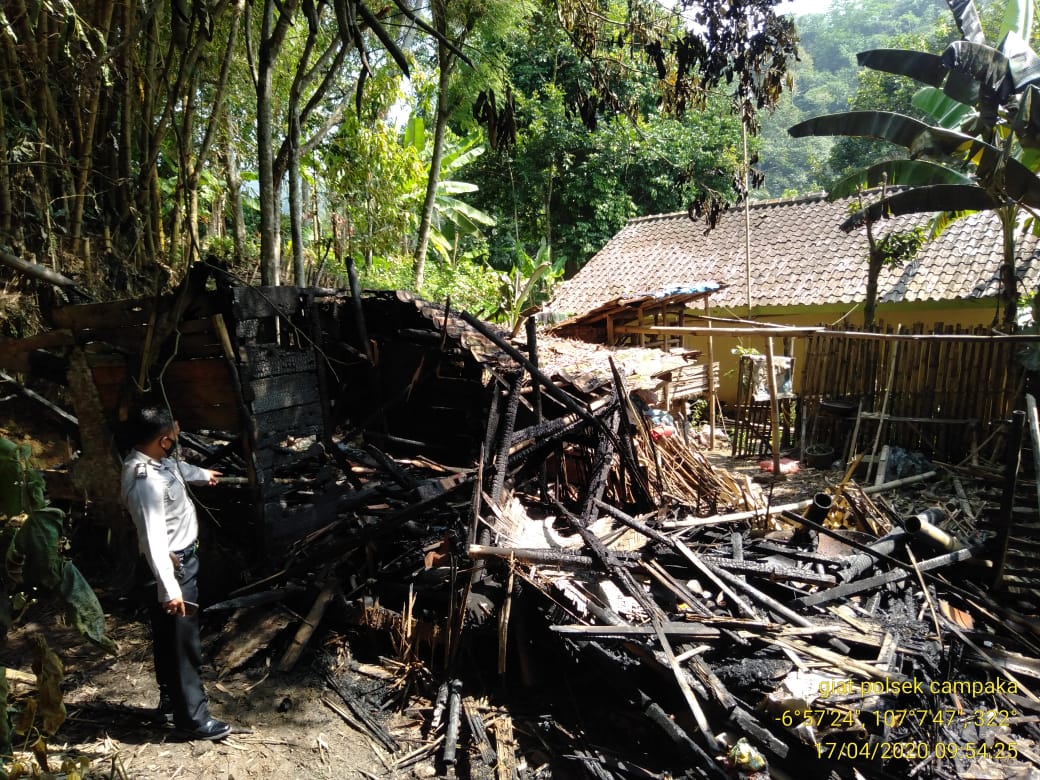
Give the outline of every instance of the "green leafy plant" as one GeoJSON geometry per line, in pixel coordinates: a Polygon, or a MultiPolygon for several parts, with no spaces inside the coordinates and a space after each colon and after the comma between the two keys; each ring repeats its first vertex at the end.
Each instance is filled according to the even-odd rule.
{"type": "Polygon", "coordinates": [[[565,271],[562,261],[551,262],[549,246],[543,241],[533,259],[521,246],[516,248],[514,267],[507,271],[497,273],[499,284],[499,297],[498,308],[492,313],[492,319],[505,323],[511,328],[515,336],[526,317],[538,310],[549,294],[553,285],[565,271]]]}
{"type": "MultiPolygon", "coordinates": [[[[95,593],[78,569],[62,555],[60,542],[64,524],[64,513],[47,502],[42,474],[30,466],[31,448],[0,437],[0,603],[0,643],[4,642],[11,625],[39,600],[54,598],[64,603],[67,620],[82,634],[108,652],[115,654],[116,644],[105,634],[104,615],[95,593]]],[[[0,760],[13,755],[12,734],[16,732],[26,735],[26,746],[35,735],[31,748],[41,766],[46,768],[46,745],[41,734],[53,734],[66,718],[60,688],[63,676],[62,662],[47,646],[41,635],[34,638],[33,668],[37,678],[37,695],[23,709],[14,730],[8,720],[6,674],[0,675],[0,760]]]]}
{"type": "Polygon", "coordinates": [[[927,240],[926,232],[924,227],[919,226],[905,231],[894,231],[877,240],[876,245],[876,250],[884,265],[898,266],[913,260],[927,240]]]}

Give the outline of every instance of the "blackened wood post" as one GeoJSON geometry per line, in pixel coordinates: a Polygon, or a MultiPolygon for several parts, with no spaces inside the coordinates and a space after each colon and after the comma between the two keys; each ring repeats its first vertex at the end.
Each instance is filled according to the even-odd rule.
{"type": "Polygon", "coordinates": [[[351,304],[360,343],[360,348],[367,357],[370,365],[374,364],[373,357],[367,331],[367,325],[365,319],[362,305],[360,287],[356,268],[352,254],[348,253],[346,257],[346,265],[351,296],[351,304]]]}
{"type": "MultiPolygon", "coordinates": [[[[535,368],[539,368],[539,362],[536,327],[536,323],[533,317],[528,317],[526,321],[526,329],[528,352],[532,364],[535,368]]],[[[536,380],[532,387],[532,400],[535,417],[535,425],[543,423],[542,397],[541,386],[536,380]]],[[[543,501],[547,500],[548,489],[547,480],[547,465],[544,458],[539,465],[539,495],[543,501]]]]}
{"type": "MultiPolygon", "coordinates": [[[[638,466],[638,459],[636,455],[631,433],[634,426],[644,425],[644,422],[632,406],[626,383],[612,356],[609,359],[615,387],[615,392],[623,414],[619,435],[623,457],[622,462],[638,466]]],[[[637,470],[631,473],[632,484],[638,484],[645,494],[649,496],[649,487],[644,483],[642,472],[637,470]]]]}
{"type": "Polygon", "coordinates": [[[512,381],[510,387],[506,410],[499,435],[499,441],[495,459],[495,474],[491,494],[493,500],[497,505],[501,506],[503,502],[506,476],[509,469],[509,451],[514,430],[519,404],[523,379],[523,372],[517,372],[512,381]]]}
{"type": "Polygon", "coordinates": [[[993,586],[998,588],[1001,583],[1006,565],[1009,540],[1013,523],[1013,508],[1019,470],[1021,463],[1021,451],[1026,418],[1026,413],[1021,410],[1014,410],[1012,417],[1005,458],[1004,485],[999,506],[999,513],[994,524],[997,534],[993,541],[995,550],[993,586]]]}
{"type": "MultiPolygon", "coordinates": [[[[595,518],[596,502],[602,499],[609,474],[612,468],[615,449],[613,443],[617,438],[606,435],[602,435],[598,444],[593,465],[593,472],[580,506],[580,515],[582,524],[588,526],[595,518]]],[[[619,411],[614,411],[608,430],[616,432],[619,426],[621,417],[619,411]]]]}
{"type": "Polygon", "coordinates": [[[461,713],[461,701],[462,681],[454,678],[449,684],[449,693],[447,709],[447,718],[445,726],[445,742],[443,760],[449,771],[449,775],[454,775],[454,769],[457,762],[456,755],[461,713]]]}

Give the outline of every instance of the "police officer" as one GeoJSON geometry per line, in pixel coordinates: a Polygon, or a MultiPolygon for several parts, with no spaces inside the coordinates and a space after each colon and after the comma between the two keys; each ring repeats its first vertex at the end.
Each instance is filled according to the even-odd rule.
{"type": "Polygon", "coordinates": [[[133,447],[122,466],[121,494],[137,531],[139,548],[154,578],[158,596],[149,600],[155,673],[160,693],[159,716],[197,739],[221,740],[231,732],[230,724],[211,717],[201,677],[202,655],[197,614],[198,596],[198,522],[194,504],[187,492],[187,482],[215,484],[220,473],[188,464],[172,457],[180,431],[179,426],[167,409],[146,406],[133,414],[128,422],[128,438],[133,447]]]}

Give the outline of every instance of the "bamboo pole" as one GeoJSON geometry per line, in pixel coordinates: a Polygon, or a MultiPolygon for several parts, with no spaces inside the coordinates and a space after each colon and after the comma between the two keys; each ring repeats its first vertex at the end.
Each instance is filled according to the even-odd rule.
{"type": "Polygon", "coordinates": [[[766,340],[766,356],[767,378],[770,400],[771,449],[773,462],[773,476],[778,479],[781,475],[780,466],[780,441],[778,397],[774,364],[773,339],[769,336],[766,340]]]}
{"type": "MultiPolygon", "coordinates": [[[[708,389],[709,423],[709,448],[713,451],[715,447],[715,436],[716,416],[715,412],[716,398],[715,376],[713,368],[714,362],[714,353],[713,336],[708,334],[707,345],[708,389]]],[[[710,307],[709,296],[704,299],[705,317],[710,317],[710,307]]],[[[709,332],[713,327],[709,320],[708,325],[709,332]]]]}
{"type": "Polygon", "coordinates": [[[898,353],[899,342],[892,342],[888,378],[886,386],[871,455],[871,460],[868,464],[866,478],[869,483],[875,465],[886,415],[895,375],[898,353]]]}

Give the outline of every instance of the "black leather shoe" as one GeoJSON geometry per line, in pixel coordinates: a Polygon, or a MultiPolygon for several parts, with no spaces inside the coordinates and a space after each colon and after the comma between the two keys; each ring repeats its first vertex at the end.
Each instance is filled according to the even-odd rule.
{"type": "Polygon", "coordinates": [[[154,722],[161,725],[166,724],[171,726],[174,722],[173,705],[172,698],[165,694],[161,694],[158,706],[152,712],[152,718],[154,722]]]}
{"type": "Polygon", "coordinates": [[[158,725],[174,725],[174,716],[172,710],[165,710],[161,706],[151,711],[151,718],[154,723],[158,725]]]}
{"type": "Polygon", "coordinates": [[[233,727],[228,723],[214,718],[210,718],[198,727],[181,729],[194,739],[217,741],[223,739],[231,733],[233,727]]]}

